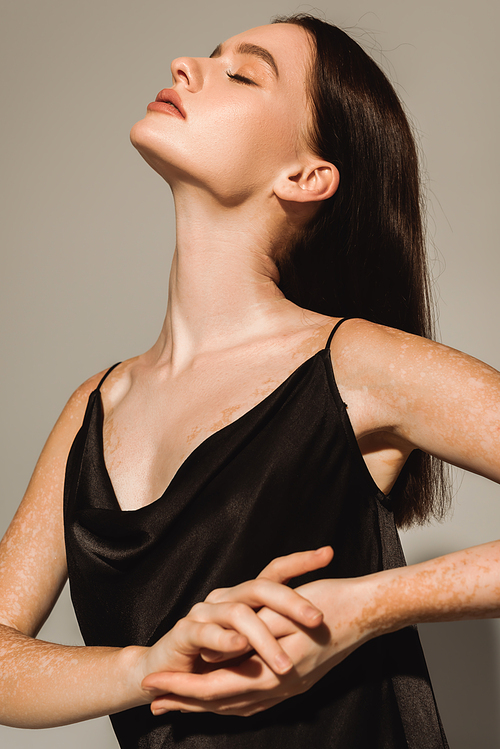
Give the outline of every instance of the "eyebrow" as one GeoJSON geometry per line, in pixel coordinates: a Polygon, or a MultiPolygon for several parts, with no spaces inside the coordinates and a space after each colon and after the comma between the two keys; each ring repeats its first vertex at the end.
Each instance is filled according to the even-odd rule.
{"type": "MultiPolygon", "coordinates": [[[[264,48],[254,44],[242,42],[235,49],[236,54],[245,55],[253,55],[257,57],[267,64],[272,70],[276,77],[279,78],[279,72],[277,64],[274,58],[270,52],[264,48]]],[[[222,49],[223,45],[219,43],[210,56],[210,58],[220,57],[222,54],[222,49]]]]}

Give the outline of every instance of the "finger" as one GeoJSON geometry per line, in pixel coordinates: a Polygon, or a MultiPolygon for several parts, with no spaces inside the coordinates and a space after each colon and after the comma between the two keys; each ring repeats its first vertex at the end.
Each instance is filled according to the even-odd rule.
{"type": "MultiPolygon", "coordinates": [[[[185,619],[189,622],[193,616],[198,620],[215,623],[226,629],[233,630],[244,636],[252,648],[256,651],[275,673],[282,674],[287,673],[293,666],[291,659],[271,633],[267,627],[252,608],[246,604],[238,601],[217,604],[207,603],[196,604],[185,619]]],[[[219,648],[208,648],[217,650],[219,648]]]]}
{"type": "Polygon", "coordinates": [[[202,681],[191,673],[187,680],[181,677],[186,675],[176,674],[180,678],[166,679],[175,690],[157,697],[151,704],[151,709],[156,716],[172,711],[193,712],[211,712],[229,715],[251,715],[282,701],[290,692],[287,686],[289,677],[277,677],[260,661],[254,656],[254,662],[245,662],[249,669],[249,676],[244,677],[239,673],[240,679],[235,682],[234,675],[229,669],[213,673],[213,683],[209,685],[206,679],[202,681]],[[177,690],[188,692],[186,696],[179,694],[177,690]]]}
{"type": "Polygon", "coordinates": [[[333,557],[333,550],[331,546],[326,546],[318,549],[302,552],[298,552],[285,556],[279,557],[271,561],[261,572],[258,576],[258,578],[264,577],[279,583],[285,583],[292,579],[308,572],[323,568],[330,563],[333,557]]]}
{"type": "Polygon", "coordinates": [[[242,698],[249,693],[257,691],[265,692],[278,686],[283,678],[277,675],[257,656],[253,656],[239,664],[237,668],[217,668],[207,673],[162,672],[150,674],[143,680],[141,685],[144,690],[150,692],[157,699],[188,698],[201,703],[211,703],[232,698],[242,698]]]}
{"type": "Polygon", "coordinates": [[[238,651],[219,651],[204,649],[200,650],[199,654],[203,661],[207,663],[221,663],[229,660],[233,661],[237,658],[246,654],[253,649],[248,643],[248,641],[244,638],[247,643],[246,646],[238,651]]]}
{"type": "Polygon", "coordinates": [[[231,715],[247,717],[263,711],[277,704],[286,698],[286,694],[282,694],[271,699],[262,699],[262,693],[250,693],[244,701],[240,698],[210,702],[202,702],[187,698],[180,698],[174,695],[169,695],[154,701],[151,705],[152,714],[157,716],[176,711],[183,713],[195,713],[210,712],[222,715],[231,715]]]}
{"type": "MultiPolygon", "coordinates": [[[[297,625],[288,618],[279,614],[267,607],[264,607],[257,612],[258,617],[264,622],[273,636],[277,639],[285,637],[292,634],[297,631],[297,625]]],[[[308,630],[313,629],[308,626],[308,630]]]]}
{"type": "Polygon", "coordinates": [[[247,638],[239,632],[215,622],[195,621],[185,617],[177,623],[172,631],[172,645],[180,652],[187,655],[197,655],[201,650],[214,651],[227,654],[234,658],[237,654],[248,651],[249,645],[247,638]]]}
{"type": "Polygon", "coordinates": [[[265,606],[290,619],[307,627],[319,626],[323,619],[323,614],[317,607],[296,591],[284,585],[272,581],[266,578],[259,578],[241,584],[232,588],[214,590],[207,598],[205,602],[218,604],[224,602],[239,601],[255,609],[265,606]]]}

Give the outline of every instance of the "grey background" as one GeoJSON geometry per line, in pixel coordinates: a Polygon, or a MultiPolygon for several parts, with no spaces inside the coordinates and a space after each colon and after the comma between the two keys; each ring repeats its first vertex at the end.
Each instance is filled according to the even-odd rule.
{"type": "MultiPolygon", "coordinates": [[[[122,0],[74,2],[70,0],[2,0],[0,42],[2,85],[1,192],[2,220],[1,271],[2,418],[0,530],[10,521],[47,434],[71,391],[92,373],[150,347],[163,320],[173,229],[170,193],[128,144],[128,131],[160,89],[170,85],[169,60],[180,55],[207,56],[219,41],[243,30],[267,22],[273,14],[315,9],[283,0],[242,4],[224,0],[171,2],[122,0]]],[[[426,175],[430,248],[440,312],[441,340],[500,368],[496,329],[499,316],[497,241],[499,182],[498,34],[500,6],[487,0],[469,3],[452,0],[324,0],[317,8],[325,17],[352,31],[389,73],[412,116],[420,141],[426,175]]],[[[444,722],[452,749],[500,747],[499,675],[500,629],[496,621],[427,625],[420,628],[444,722]]],[[[500,536],[499,487],[472,475],[458,478],[454,514],[446,523],[412,531],[402,538],[409,561],[416,561],[500,536]]],[[[1,747],[117,747],[106,718],[70,727],[33,732],[0,727],[1,747]]],[[[70,644],[80,639],[65,592],[41,636],[70,644]]]]}

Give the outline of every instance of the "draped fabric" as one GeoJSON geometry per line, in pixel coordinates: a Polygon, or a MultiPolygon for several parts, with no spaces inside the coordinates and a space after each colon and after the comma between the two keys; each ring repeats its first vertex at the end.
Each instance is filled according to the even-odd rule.
{"type": "MultiPolygon", "coordinates": [[[[99,386],[90,396],[85,417],[68,458],[64,505],[65,534],[71,595],[82,634],[87,645],[151,645],[214,588],[230,586],[255,577],[272,558],[330,544],[336,552],[329,567],[294,580],[294,586],[318,578],[357,576],[405,564],[388,498],[376,487],[361,456],[346,410],[335,383],[329,348],[330,338],[326,348],[313,355],[257,406],[201,443],[184,462],[159,500],[134,511],[121,512],[103,457],[103,410],[99,386]]],[[[121,748],[128,749],[193,748],[314,749],[444,749],[447,745],[440,723],[416,628],[408,628],[367,642],[305,693],[249,718],[201,714],[171,713],[155,718],[147,706],[127,710],[111,717],[121,748]]]]}

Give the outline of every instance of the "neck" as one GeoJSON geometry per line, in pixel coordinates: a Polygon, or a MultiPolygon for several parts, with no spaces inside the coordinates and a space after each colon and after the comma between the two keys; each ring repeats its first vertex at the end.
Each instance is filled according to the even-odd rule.
{"type": "Polygon", "coordinates": [[[230,207],[216,205],[208,199],[195,199],[192,194],[182,195],[174,193],[176,208],[176,246],[169,281],[169,296],[165,321],[155,348],[155,358],[162,359],[175,368],[184,368],[198,354],[230,348],[264,335],[271,335],[278,330],[295,306],[286,300],[276,285],[280,275],[272,258],[273,248],[277,246],[276,238],[288,233],[282,217],[269,211],[269,206],[244,204],[230,207]]]}

